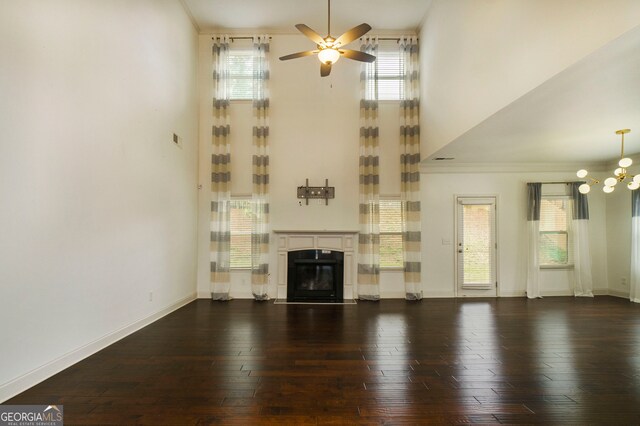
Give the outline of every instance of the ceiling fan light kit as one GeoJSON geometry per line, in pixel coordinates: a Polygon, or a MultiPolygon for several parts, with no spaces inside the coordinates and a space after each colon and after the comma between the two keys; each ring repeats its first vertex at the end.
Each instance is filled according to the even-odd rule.
{"type": "Polygon", "coordinates": [[[340,57],[340,53],[335,49],[329,48],[328,48],[321,50],[318,54],[318,58],[322,64],[332,64],[336,63],[339,59],[340,57]]]}
{"type": "Polygon", "coordinates": [[[294,25],[297,29],[311,40],[316,43],[317,49],[290,54],[278,58],[283,61],[317,54],[321,64],[320,73],[322,78],[329,75],[331,71],[331,66],[334,64],[343,56],[349,59],[364,62],[374,62],[377,57],[357,50],[343,49],[342,47],[357,39],[371,30],[371,26],[365,23],[359,25],[349,30],[336,39],[330,35],[330,19],[331,15],[330,0],[328,0],[328,35],[324,38],[312,29],[304,24],[300,24],[294,25]]]}
{"type": "MultiPolygon", "coordinates": [[[[633,163],[632,159],[624,156],[624,135],[630,133],[631,129],[622,129],[615,132],[617,135],[621,135],[621,152],[620,159],[618,163],[619,167],[614,170],[614,176],[609,177],[604,180],[603,192],[610,193],[614,191],[617,184],[629,179],[626,185],[628,189],[633,190],[640,188],[640,174],[633,176],[627,170],[633,163]]],[[[591,177],[591,183],[585,183],[579,186],[579,191],[583,194],[589,193],[592,185],[600,183],[600,181],[591,177]]],[[[588,176],[588,171],[585,169],[581,169],[575,174],[580,178],[584,178],[588,176]]]]}

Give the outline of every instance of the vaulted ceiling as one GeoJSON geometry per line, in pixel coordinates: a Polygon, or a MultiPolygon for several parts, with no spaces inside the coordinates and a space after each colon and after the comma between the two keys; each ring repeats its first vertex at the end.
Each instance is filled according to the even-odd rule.
{"type": "Polygon", "coordinates": [[[429,158],[444,157],[455,158],[456,162],[532,162],[539,163],[562,162],[597,162],[620,158],[620,137],[614,134],[617,129],[631,128],[633,132],[626,137],[625,150],[627,154],[640,154],[640,26],[592,53],[559,73],[486,119],[433,154],[429,158]]]}
{"type": "MultiPolygon", "coordinates": [[[[571,162],[575,161],[598,162],[615,159],[619,152],[619,140],[614,133],[616,129],[628,127],[633,129],[626,146],[628,154],[640,154],[640,47],[640,27],[637,27],[586,56],[482,120],[435,151],[430,149],[425,164],[435,157],[454,157],[456,163],[496,163],[509,162],[526,163],[571,162]]],[[[327,0],[181,0],[201,33],[229,32],[243,34],[261,32],[273,34],[298,34],[293,25],[303,22],[324,36],[327,26],[327,0]]],[[[334,36],[363,22],[371,24],[374,34],[419,32],[427,14],[432,10],[437,0],[333,0],[331,4],[331,26],[334,36]]],[[[489,7],[506,7],[494,2],[489,7]]]]}
{"type": "MultiPolygon", "coordinates": [[[[327,28],[327,0],[239,0],[235,1],[223,0],[183,0],[193,17],[201,32],[206,33],[224,30],[232,30],[237,31],[258,29],[269,33],[284,34],[296,32],[294,25],[298,23],[304,23],[324,35],[327,28]]],[[[370,24],[378,34],[387,31],[402,31],[415,32],[420,25],[432,0],[332,0],[331,5],[331,19],[332,33],[339,34],[363,22],[370,24]]]]}

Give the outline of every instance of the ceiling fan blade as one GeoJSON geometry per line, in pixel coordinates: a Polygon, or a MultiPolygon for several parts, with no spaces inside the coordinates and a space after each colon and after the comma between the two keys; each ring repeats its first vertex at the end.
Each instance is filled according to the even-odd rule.
{"type": "Polygon", "coordinates": [[[372,27],[365,23],[363,23],[349,30],[336,39],[334,43],[335,46],[340,46],[345,45],[355,40],[370,31],[372,27]]]}
{"type": "Polygon", "coordinates": [[[319,52],[318,50],[313,50],[315,51],[307,51],[299,52],[283,56],[279,58],[282,61],[298,58],[308,56],[315,54],[319,52]]]}
{"type": "Polygon", "coordinates": [[[306,36],[317,44],[324,45],[325,41],[321,36],[309,27],[304,24],[296,24],[295,27],[306,36]]]}
{"type": "Polygon", "coordinates": [[[321,77],[325,77],[329,75],[331,71],[331,64],[327,64],[321,63],[320,73],[321,77]]]}
{"type": "Polygon", "coordinates": [[[359,61],[364,62],[374,62],[376,59],[376,57],[372,55],[359,51],[347,49],[340,49],[339,52],[345,57],[350,59],[359,61]]]}

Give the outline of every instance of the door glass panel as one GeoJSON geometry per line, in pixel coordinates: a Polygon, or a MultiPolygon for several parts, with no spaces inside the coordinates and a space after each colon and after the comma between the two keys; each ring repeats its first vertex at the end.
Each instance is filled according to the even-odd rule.
{"type": "Polygon", "coordinates": [[[463,205],[463,230],[462,235],[463,239],[462,243],[463,257],[463,284],[488,284],[492,283],[492,256],[493,252],[492,231],[492,205],[472,205],[463,205]]]}

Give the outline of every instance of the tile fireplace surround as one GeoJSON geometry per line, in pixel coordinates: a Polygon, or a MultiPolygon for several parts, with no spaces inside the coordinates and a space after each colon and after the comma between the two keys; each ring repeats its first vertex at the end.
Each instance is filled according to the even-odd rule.
{"type": "Polygon", "coordinates": [[[322,249],[344,252],[344,285],[343,296],[345,301],[354,299],[356,292],[357,265],[356,260],[357,231],[345,230],[341,231],[313,230],[307,231],[275,230],[277,245],[277,298],[287,300],[287,257],[289,251],[313,249],[322,249]]]}

